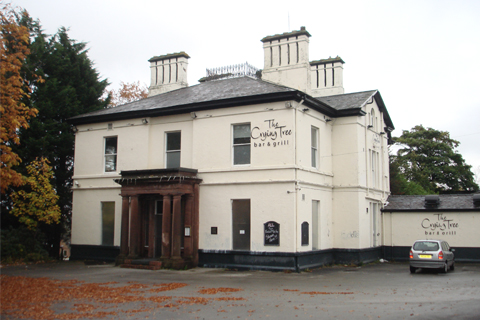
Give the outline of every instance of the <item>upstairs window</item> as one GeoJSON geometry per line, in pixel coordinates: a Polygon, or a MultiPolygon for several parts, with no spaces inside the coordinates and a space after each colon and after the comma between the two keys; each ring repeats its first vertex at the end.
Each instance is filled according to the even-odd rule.
{"type": "Polygon", "coordinates": [[[181,132],[171,132],[166,134],[166,168],[180,168],[181,150],[181,132]]]}
{"type": "Polygon", "coordinates": [[[104,165],[105,172],[116,172],[117,168],[117,137],[106,137],[105,140],[105,148],[104,157],[105,167],[104,165]]]}
{"type": "Polygon", "coordinates": [[[317,168],[318,166],[318,128],[316,128],[312,126],[311,129],[311,165],[313,168],[317,168]]]}
{"type": "Polygon", "coordinates": [[[371,157],[370,155],[371,161],[371,176],[372,186],[373,188],[378,187],[378,179],[379,157],[379,153],[373,150],[371,150],[371,157]]]}
{"type": "Polygon", "coordinates": [[[244,124],[233,125],[233,165],[245,165],[250,164],[251,142],[251,136],[250,123],[244,124]]]}
{"type": "Polygon", "coordinates": [[[370,125],[369,127],[373,129],[375,131],[377,131],[377,117],[376,117],[374,109],[372,107],[370,115],[370,125]]]}

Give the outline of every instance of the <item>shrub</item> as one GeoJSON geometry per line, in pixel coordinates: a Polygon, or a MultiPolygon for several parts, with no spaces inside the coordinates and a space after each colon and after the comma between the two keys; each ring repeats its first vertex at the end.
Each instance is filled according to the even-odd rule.
{"type": "Polygon", "coordinates": [[[43,234],[33,232],[25,227],[16,228],[11,227],[7,230],[1,230],[1,260],[5,263],[12,263],[21,260],[28,262],[33,262],[45,260],[48,260],[48,252],[43,248],[44,238],[43,234]]]}

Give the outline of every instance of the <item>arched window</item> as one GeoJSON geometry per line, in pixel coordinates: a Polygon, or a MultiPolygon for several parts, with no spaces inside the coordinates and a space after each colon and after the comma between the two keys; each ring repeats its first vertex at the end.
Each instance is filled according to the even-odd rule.
{"type": "Polygon", "coordinates": [[[369,124],[372,129],[375,130],[376,130],[376,122],[375,111],[372,107],[370,114],[370,124],[369,124]]]}

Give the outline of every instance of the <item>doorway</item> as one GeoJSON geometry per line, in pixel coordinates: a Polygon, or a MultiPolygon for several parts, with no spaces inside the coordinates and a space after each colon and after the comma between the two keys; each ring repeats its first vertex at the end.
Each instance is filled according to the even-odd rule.
{"type": "Polygon", "coordinates": [[[233,250],[250,250],[250,199],[242,199],[240,200],[232,200],[232,222],[233,244],[233,250]]]}

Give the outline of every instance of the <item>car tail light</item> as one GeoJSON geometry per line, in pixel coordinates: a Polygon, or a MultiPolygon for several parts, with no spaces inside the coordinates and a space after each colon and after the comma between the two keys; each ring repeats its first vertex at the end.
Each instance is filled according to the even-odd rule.
{"type": "Polygon", "coordinates": [[[438,255],[438,258],[442,260],[443,260],[443,253],[441,250],[438,255]]]}
{"type": "Polygon", "coordinates": [[[413,253],[411,249],[410,252],[410,259],[413,259],[413,253]]]}

